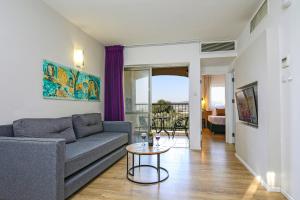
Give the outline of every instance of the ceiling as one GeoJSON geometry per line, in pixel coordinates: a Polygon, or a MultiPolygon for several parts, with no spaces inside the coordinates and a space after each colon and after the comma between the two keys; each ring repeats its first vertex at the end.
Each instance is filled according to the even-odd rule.
{"type": "Polygon", "coordinates": [[[119,44],[126,45],[136,45],[151,44],[168,43],[188,41],[216,41],[235,40],[258,7],[262,0],[42,0],[55,10],[84,31],[105,45],[119,44]]]}

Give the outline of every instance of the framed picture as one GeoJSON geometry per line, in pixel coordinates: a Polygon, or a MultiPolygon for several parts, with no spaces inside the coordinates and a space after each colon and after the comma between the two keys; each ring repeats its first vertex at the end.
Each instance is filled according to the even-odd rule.
{"type": "Polygon", "coordinates": [[[236,93],[236,100],[239,117],[239,120],[244,122],[252,126],[258,127],[258,122],[259,124],[258,117],[258,100],[257,81],[253,83],[249,84],[238,89],[236,93]]]}
{"type": "Polygon", "coordinates": [[[244,121],[249,121],[250,117],[250,113],[248,107],[247,100],[243,91],[238,91],[240,92],[236,92],[236,98],[237,106],[238,110],[239,120],[244,121]]]}
{"type": "Polygon", "coordinates": [[[257,108],[256,104],[257,105],[255,98],[255,95],[253,87],[251,87],[246,89],[245,88],[244,92],[248,105],[249,112],[250,114],[249,118],[249,122],[254,124],[258,124],[258,119],[257,108]]]}
{"type": "Polygon", "coordinates": [[[94,101],[100,101],[100,93],[101,83],[100,78],[86,73],[73,68],[69,68],[65,66],[47,60],[43,60],[43,97],[47,99],[60,99],[71,100],[94,101]]]}

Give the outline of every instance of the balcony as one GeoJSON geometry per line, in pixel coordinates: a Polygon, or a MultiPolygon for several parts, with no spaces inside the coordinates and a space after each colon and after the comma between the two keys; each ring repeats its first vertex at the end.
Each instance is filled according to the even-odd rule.
{"type": "Polygon", "coordinates": [[[188,136],[189,130],[189,103],[173,103],[165,102],[163,103],[152,103],[151,107],[147,104],[135,104],[131,110],[130,108],[129,112],[127,107],[126,109],[126,116],[130,116],[130,121],[134,121],[134,129],[136,133],[147,132],[150,125],[152,133],[161,133],[162,135],[166,135],[172,137],[178,135],[183,135],[188,136]],[[149,124],[149,116],[151,119],[151,124],[149,124]],[[153,111],[150,113],[147,111],[151,109],[153,111]]]}

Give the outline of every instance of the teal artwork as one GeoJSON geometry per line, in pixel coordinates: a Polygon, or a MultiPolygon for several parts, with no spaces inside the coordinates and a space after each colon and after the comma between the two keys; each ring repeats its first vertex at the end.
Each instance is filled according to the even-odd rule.
{"type": "Polygon", "coordinates": [[[85,73],[73,68],[69,68],[59,64],[46,60],[44,60],[43,65],[43,94],[44,98],[51,99],[56,99],[77,100],[96,101],[100,101],[100,86],[101,82],[99,78],[95,76],[85,73]]]}

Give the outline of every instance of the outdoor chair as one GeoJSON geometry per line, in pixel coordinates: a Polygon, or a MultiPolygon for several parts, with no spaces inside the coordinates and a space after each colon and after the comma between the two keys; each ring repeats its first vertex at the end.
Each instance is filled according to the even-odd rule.
{"type": "Polygon", "coordinates": [[[177,130],[183,130],[185,131],[185,135],[189,138],[188,130],[189,128],[189,118],[187,117],[180,117],[182,118],[178,118],[174,123],[172,133],[172,135],[173,139],[177,130]]]}

